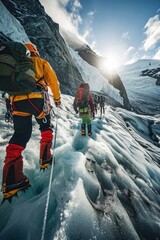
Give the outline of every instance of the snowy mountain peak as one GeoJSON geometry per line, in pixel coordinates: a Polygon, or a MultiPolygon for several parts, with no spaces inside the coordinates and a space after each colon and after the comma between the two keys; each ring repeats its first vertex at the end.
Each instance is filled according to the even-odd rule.
{"type": "Polygon", "coordinates": [[[160,61],[156,60],[147,60],[142,59],[133,64],[124,66],[123,70],[119,73],[123,83],[127,91],[130,102],[133,110],[138,113],[145,114],[149,114],[153,115],[155,114],[159,114],[160,110],[160,95],[159,76],[158,74],[160,66],[160,61]],[[153,75],[156,74],[157,72],[157,75],[153,75]]]}

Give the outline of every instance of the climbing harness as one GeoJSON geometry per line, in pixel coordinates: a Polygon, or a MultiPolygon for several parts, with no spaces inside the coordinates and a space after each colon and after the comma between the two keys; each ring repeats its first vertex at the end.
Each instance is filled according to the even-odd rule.
{"type": "Polygon", "coordinates": [[[49,95],[47,91],[45,90],[43,90],[44,105],[43,110],[47,116],[49,114],[52,108],[50,101],[49,95]]]}
{"type": "MultiPolygon", "coordinates": [[[[44,113],[43,120],[42,119],[43,123],[47,123],[47,121],[46,117],[44,116],[48,115],[51,111],[52,107],[50,103],[50,100],[48,92],[45,90],[42,91],[44,101],[43,112],[42,111],[43,115],[44,113]]],[[[34,108],[40,113],[41,113],[41,112],[32,102],[29,98],[27,94],[27,96],[28,100],[33,107],[34,108]]]]}
{"type": "Polygon", "coordinates": [[[45,209],[43,221],[43,225],[42,230],[41,240],[44,240],[45,233],[46,227],[47,218],[49,203],[51,190],[53,175],[53,171],[55,163],[55,159],[54,155],[56,144],[57,132],[58,122],[58,118],[59,114],[58,112],[59,108],[57,107],[56,119],[55,134],[54,140],[53,151],[53,155],[54,159],[53,162],[51,166],[51,170],[50,175],[48,188],[47,197],[45,209]]]}

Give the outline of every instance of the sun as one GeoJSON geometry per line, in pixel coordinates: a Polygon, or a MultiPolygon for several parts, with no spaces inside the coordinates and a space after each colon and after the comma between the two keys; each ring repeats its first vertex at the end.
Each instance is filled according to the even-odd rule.
{"type": "Polygon", "coordinates": [[[109,54],[108,54],[106,58],[102,60],[104,61],[101,62],[101,64],[100,68],[104,70],[110,74],[113,74],[119,70],[121,66],[121,61],[118,55],[114,54],[115,53],[111,53],[109,54]]]}

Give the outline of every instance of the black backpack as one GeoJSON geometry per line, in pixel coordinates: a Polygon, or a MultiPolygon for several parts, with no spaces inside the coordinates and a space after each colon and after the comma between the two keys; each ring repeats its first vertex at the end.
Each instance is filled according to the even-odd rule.
{"type": "Polygon", "coordinates": [[[23,44],[19,42],[15,42],[11,41],[12,42],[4,42],[4,43],[0,45],[0,91],[6,92],[10,95],[22,95],[30,93],[36,90],[37,85],[36,82],[33,63],[31,58],[27,56],[27,49],[23,44]]]}

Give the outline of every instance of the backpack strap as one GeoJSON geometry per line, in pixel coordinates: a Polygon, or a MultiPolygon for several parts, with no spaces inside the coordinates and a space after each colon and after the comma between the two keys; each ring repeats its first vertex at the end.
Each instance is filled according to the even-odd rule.
{"type": "Polygon", "coordinates": [[[39,89],[41,91],[45,90],[46,91],[47,90],[47,86],[49,85],[47,83],[43,75],[38,81],[36,81],[36,84],[37,84],[37,89],[39,89]],[[44,85],[40,83],[42,80],[44,81],[44,85]],[[45,85],[45,86],[44,85],[45,85]],[[40,89],[39,88],[40,88],[40,89]]]}
{"type": "Polygon", "coordinates": [[[45,82],[46,84],[46,82],[44,78],[44,76],[42,76],[37,82],[36,80],[37,85],[41,80],[44,80],[45,82]]]}

